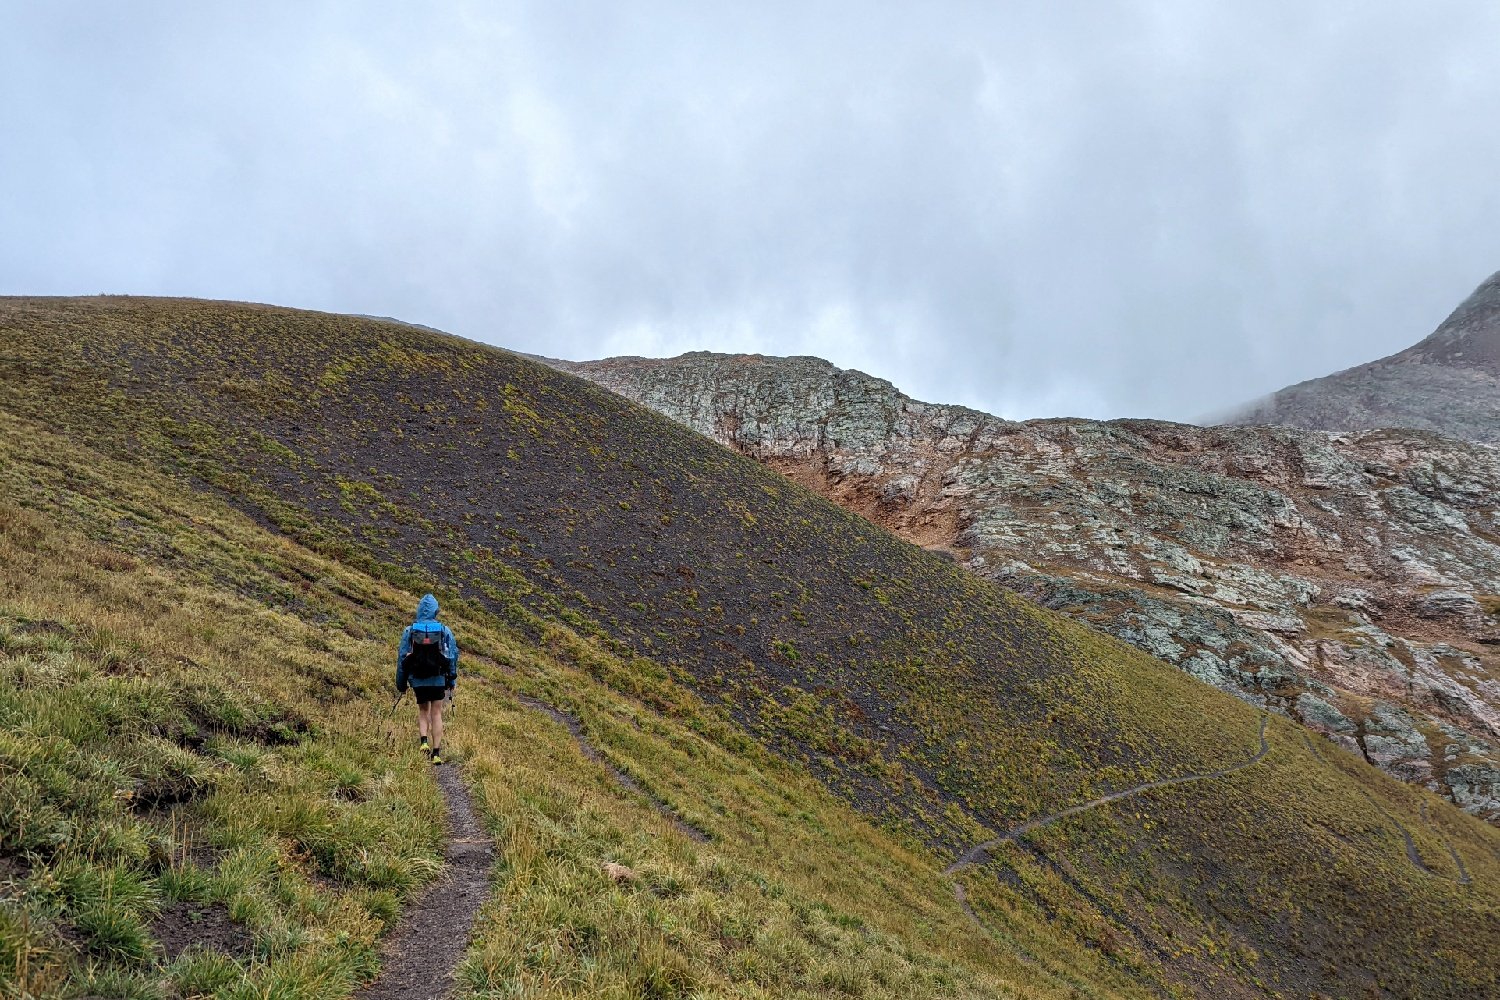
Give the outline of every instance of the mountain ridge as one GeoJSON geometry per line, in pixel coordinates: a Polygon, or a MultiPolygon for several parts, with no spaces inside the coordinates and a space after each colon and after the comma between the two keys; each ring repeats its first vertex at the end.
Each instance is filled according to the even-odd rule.
{"type": "Polygon", "coordinates": [[[1417,432],[1379,432],[1356,437],[1273,428],[1200,428],[1157,421],[1005,420],[969,409],[914,401],[885,381],[814,359],[697,353],[674,359],[616,360],[562,365],[743,452],[919,544],[953,554],[972,569],[1101,628],[1257,704],[1274,705],[1400,777],[1440,789],[1481,816],[1500,817],[1500,675],[1493,652],[1500,626],[1488,611],[1500,582],[1495,510],[1485,499],[1500,488],[1500,460],[1492,449],[1417,432]]]}
{"type": "Polygon", "coordinates": [[[1350,431],[1400,427],[1433,431],[1448,436],[1494,444],[1500,442],[1500,275],[1500,271],[1485,280],[1425,339],[1390,356],[1289,386],[1228,416],[1222,423],[1241,425],[1271,424],[1321,430],[1350,431]]]}

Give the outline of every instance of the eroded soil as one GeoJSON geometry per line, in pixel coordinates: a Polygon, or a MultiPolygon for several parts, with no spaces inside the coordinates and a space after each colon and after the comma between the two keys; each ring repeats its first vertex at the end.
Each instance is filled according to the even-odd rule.
{"type": "Polygon", "coordinates": [[[380,977],[358,995],[364,1000],[437,1000],[452,994],[453,973],[466,951],[474,921],[488,897],[495,847],[477,816],[458,769],[444,765],[435,770],[448,810],[449,847],[446,854],[447,872],[411,905],[384,948],[380,977]]]}

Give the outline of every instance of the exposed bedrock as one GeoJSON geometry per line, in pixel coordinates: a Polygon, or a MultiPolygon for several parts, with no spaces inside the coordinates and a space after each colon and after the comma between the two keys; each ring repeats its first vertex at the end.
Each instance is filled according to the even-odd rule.
{"type": "Polygon", "coordinates": [[[1197,427],[1150,421],[1006,421],[974,410],[912,401],[888,382],[815,359],[693,354],[666,360],[628,358],[558,364],[756,458],[919,544],[948,552],[973,569],[1050,607],[1078,616],[1239,697],[1290,715],[1401,779],[1433,788],[1475,814],[1500,819],[1500,452],[1416,430],[1340,433],[1264,427],[1197,427]]]}

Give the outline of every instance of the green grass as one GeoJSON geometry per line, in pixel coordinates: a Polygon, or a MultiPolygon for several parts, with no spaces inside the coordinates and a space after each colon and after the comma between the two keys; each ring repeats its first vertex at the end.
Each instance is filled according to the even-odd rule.
{"type": "MultiPolygon", "coordinates": [[[[9,995],[344,997],[376,970],[375,942],[408,895],[438,872],[439,796],[402,723],[382,726],[392,638],[415,596],[307,551],[170,482],[112,462],[0,416],[5,500],[0,503],[0,667],[8,681],[0,691],[0,795],[8,812],[0,854],[16,871],[0,905],[0,983],[9,995]],[[221,905],[253,937],[253,950],[236,958],[191,952],[169,962],[154,947],[152,919],[177,901],[221,905]],[[287,586],[298,592],[298,614],[270,609],[254,596],[287,586]],[[99,540],[125,519],[133,521],[134,555],[99,540]]],[[[666,678],[636,675],[641,692],[672,709],[665,717],[593,678],[640,667],[557,625],[537,639],[516,634],[489,616],[449,618],[471,654],[450,741],[501,849],[495,893],[461,977],[475,996],[1063,996],[1129,993],[1127,980],[1040,921],[1026,927],[1036,950],[1071,957],[1037,969],[997,952],[963,919],[931,857],[869,825],[666,678]],[[717,838],[708,846],[683,838],[652,805],[622,790],[580,754],[565,729],[515,701],[518,692],[550,699],[583,719],[592,740],[644,785],[717,838]],[[620,887],[602,873],[606,861],[631,865],[641,880],[620,887]]]]}
{"type": "Polygon", "coordinates": [[[1230,779],[1158,791],[1042,829],[962,877],[984,930],[967,919],[940,873],[955,851],[1023,820],[1137,782],[1230,765],[1254,752],[1257,718],[1252,709],[1081,625],[1036,609],[636,407],[516,357],[389,324],[226,304],[108,299],[0,302],[0,621],[0,667],[26,732],[3,774],[16,783],[18,888],[0,911],[0,961],[45,989],[338,997],[373,971],[375,937],[435,867],[437,794],[405,739],[388,749],[380,723],[394,635],[433,580],[469,658],[453,745],[501,851],[494,893],[462,975],[479,996],[1476,996],[1497,987],[1500,867],[1496,831],[1353,760],[1313,758],[1278,721],[1267,761],[1230,779]],[[219,959],[142,957],[156,915],[178,898],[225,905],[256,942],[233,974],[219,959]],[[714,839],[700,845],[578,753],[567,731],[515,701],[523,693],[572,712],[611,762],[714,839]],[[1413,829],[1437,877],[1411,869],[1381,810],[1413,829]],[[98,873],[69,890],[24,891],[35,873],[68,865],[98,873]],[[1466,858],[1474,885],[1441,877],[1449,843],[1466,858]],[[617,884],[604,864],[628,864],[641,878],[617,884]]]}
{"type": "MultiPolygon", "coordinates": [[[[0,902],[0,977],[12,994],[52,995],[68,986],[113,995],[162,996],[171,986],[194,996],[192,983],[233,979],[234,989],[221,995],[252,996],[273,980],[299,984],[300,995],[319,995],[329,984],[352,984],[375,967],[374,939],[402,896],[432,876],[440,864],[439,801],[414,755],[390,753],[370,735],[377,723],[362,694],[322,704],[310,698],[286,651],[323,641],[311,624],[261,613],[234,594],[160,570],[143,559],[97,559],[106,549],[40,511],[18,506],[14,465],[8,468],[6,503],[0,506],[0,564],[5,567],[0,617],[0,853],[12,886],[0,902]],[[253,947],[237,961],[201,957],[158,967],[152,921],[180,901],[221,905],[246,930],[253,947]],[[342,791],[360,787],[358,802],[342,791]]],[[[51,494],[51,500],[102,517],[98,497],[51,494]]]]}

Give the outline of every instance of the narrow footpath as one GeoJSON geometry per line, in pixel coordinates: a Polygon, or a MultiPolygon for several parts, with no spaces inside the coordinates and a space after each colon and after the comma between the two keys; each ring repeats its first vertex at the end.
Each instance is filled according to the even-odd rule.
{"type": "MultiPolygon", "coordinates": [[[[468,948],[475,919],[490,894],[491,874],[495,858],[494,845],[476,814],[467,788],[457,767],[447,764],[434,770],[446,804],[449,841],[446,872],[409,907],[383,947],[382,968],[378,978],[356,995],[361,1000],[443,1000],[453,994],[453,975],[468,948]]],[[[544,713],[567,729],[585,758],[602,767],[616,784],[650,802],[678,830],[695,841],[707,842],[709,835],[680,816],[673,809],[608,760],[587,738],[579,719],[541,700],[518,694],[517,699],[525,707],[544,713]]]]}
{"type": "MultiPolygon", "coordinates": [[[[1455,882],[1459,885],[1470,885],[1472,880],[1462,859],[1449,840],[1441,838],[1458,872],[1456,879],[1450,879],[1427,865],[1420,854],[1411,831],[1361,787],[1359,792],[1367,801],[1403,838],[1405,854],[1409,864],[1420,873],[1436,878],[1455,882]]],[[[1323,759],[1322,755],[1314,745],[1310,737],[1304,733],[1302,739],[1309,752],[1316,758],[1323,759]]],[[[1436,836],[1441,837],[1427,816],[1426,801],[1419,803],[1422,818],[1436,836]]]]}
{"type": "Polygon", "coordinates": [[[1269,717],[1262,714],[1260,720],[1258,753],[1242,763],[1213,772],[1195,773],[1145,783],[1118,791],[1063,810],[1027,821],[1001,835],[973,846],[961,853],[942,873],[953,880],[954,897],[973,921],[983,929],[984,925],[970,905],[964,886],[954,878],[962,869],[986,863],[995,848],[1055,822],[1153,789],[1225,777],[1255,765],[1265,758],[1269,750],[1266,733],[1269,717]]]}
{"type": "Polygon", "coordinates": [[[602,767],[610,776],[616,785],[645,799],[680,832],[697,842],[707,842],[711,839],[708,833],[686,820],[667,803],[644,788],[633,778],[618,768],[595,747],[588,740],[581,723],[576,717],[548,703],[526,695],[517,695],[517,700],[526,707],[542,712],[567,729],[585,758],[602,767]]]}
{"type": "Polygon", "coordinates": [[[489,896],[491,873],[495,858],[494,845],[475,812],[470,795],[456,766],[444,765],[434,769],[447,807],[448,846],[446,872],[408,908],[384,946],[381,972],[377,979],[357,995],[362,1000],[441,1000],[453,993],[453,973],[467,950],[473,923],[489,896]]]}

